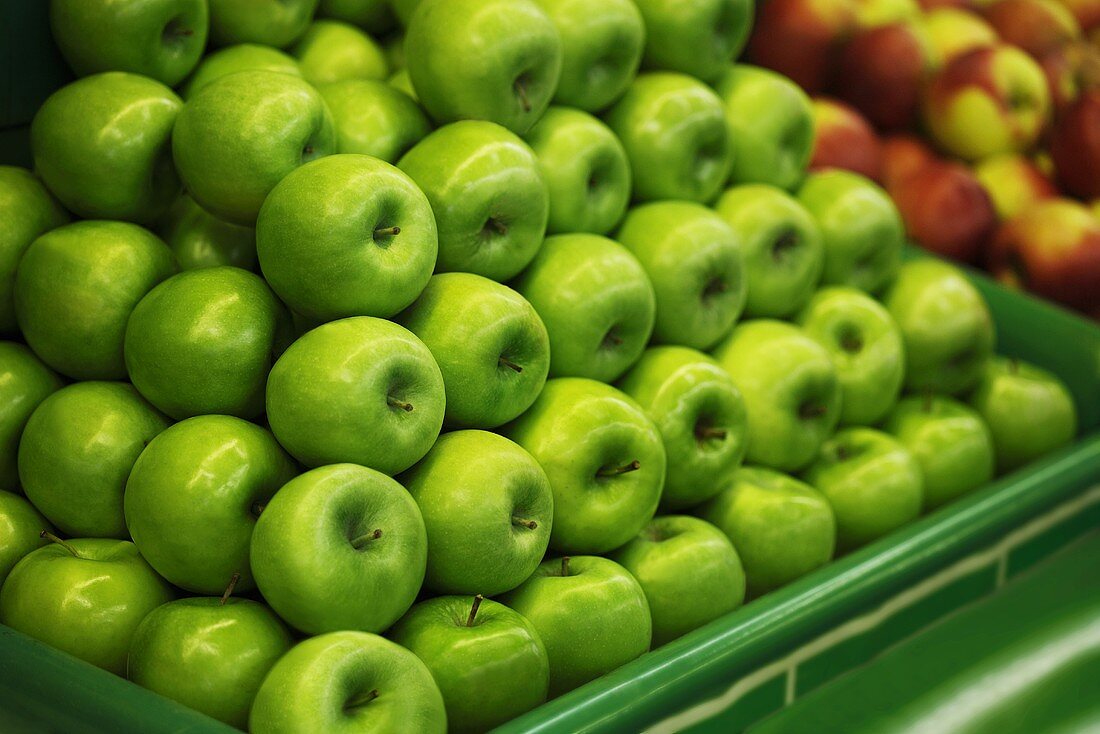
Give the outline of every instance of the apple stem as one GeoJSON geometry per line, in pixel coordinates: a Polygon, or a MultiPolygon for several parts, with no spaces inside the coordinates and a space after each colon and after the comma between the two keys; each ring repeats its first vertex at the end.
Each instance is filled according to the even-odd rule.
{"type": "Polygon", "coordinates": [[[570,574],[570,570],[569,566],[570,558],[569,556],[563,556],[561,559],[561,577],[568,577],[570,574]]]}
{"type": "Polygon", "coordinates": [[[640,460],[634,460],[625,465],[617,467],[601,467],[597,473],[597,477],[607,477],[616,476],[635,471],[640,469],[640,460]]]}
{"type": "Polygon", "coordinates": [[[532,530],[537,529],[538,525],[537,521],[527,519],[516,516],[512,516],[512,524],[532,530]]]}
{"type": "Polygon", "coordinates": [[[356,550],[360,550],[370,541],[379,539],[383,533],[381,529],[376,529],[369,533],[358,537],[352,540],[351,544],[356,550]]]}
{"type": "Polygon", "coordinates": [[[695,433],[697,440],[703,440],[712,439],[724,440],[727,436],[727,431],[724,429],[712,426],[702,426],[696,428],[695,433]]]}
{"type": "Polygon", "coordinates": [[[388,395],[387,400],[388,404],[392,407],[400,409],[406,412],[410,412],[414,409],[412,404],[397,399],[388,395]]]}
{"type": "Polygon", "coordinates": [[[310,145],[306,145],[303,150],[303,155],[308,156],[314,154],[314,148],[310,145]]]}
{"type": "Polygon", "coordinates": [[[473,597],[472,606],[466,621],[465,627],[472,627],[474,624],[475,618],[479,608],[484,599],[483,594],[478,594],[473,597]]]}
{"type": "Polygon", "coordinates": [[[378,228],[373,231],[374,238],[398,235],[401,231],[400,227],[396,226],[390,226],[392,227],[378,228]]]}
{"type": "Polygon", "coordinates": [[[359,695],[350,699],[344,706],[345,710],[349,710],[357,708],[371,702],[380,695],[378,689],[372,689],[367,692],[359,695]]]}
{"type": "Polygon", "coordinates": [[[499,364],[513,370],[517,373],[522,373],[523,369],[521,366],[513,362],[504,356],[500,356],[498,360],[499,364]]]}
{"type": "Polygon", "coordinates": [[[821,417],[827,412],[826,407],[820,404],[805,404],[799,408],[799,416],[804,419],[813,419],[821,417]]]}
{"type": "Polygon", "coordinates": [[[515,90],[521,104],[522,109],[526,114],[532,110],[532,106],[528,97],[525,86],[522,79],[517,79],[514,84],[515,90]]]}
{"type": "Polygon", "coordinates": [[[251,512],[254,516],[259,517],[266,508],[266,503],[260,502],[256,502],[250,508],[251,512]]]}
{"type": "Polygon", "coordinates": [[[240,572],[234,572],[231,577],[229,582],[220,599],[220,605],[224,606],[229,598],[232,594],[234,589],[240,578],[240,572]]]}
{"type": "Polygon", "coordinates": [[[46,539],[63,547],[73,556],[79,558],[81,557],[76,548],[69,543],[55,535],[47,530],[42,530],[40,533],[40,538],[46,539]]]}
{"type": "Polygon", "coordinates": [[[605,346],[611,346],[616,347],[621,346],[625,341],[611,329],[605,335],[603,341],[605,346]]]}

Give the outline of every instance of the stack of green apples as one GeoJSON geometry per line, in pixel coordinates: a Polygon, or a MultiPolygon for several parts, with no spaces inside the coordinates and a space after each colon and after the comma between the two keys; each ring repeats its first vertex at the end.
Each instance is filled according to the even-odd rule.
{"type": "Polygon", "coordinates": [[[79,78],[45,100],[30,129],[35,171],[0,169],[0,405],[0,622],[230,724],[257,732],[483,732],[688,632],[1073,439],[1076,419],[1070,393],[1052,374],[996,355],[988,307],[961,271],[932,259],[902,264],[903,227],[891,200],[871,181],[847,172],[805,174],[813,137],[810,103],[785,77],[734,62],[752,26],[749,0],[249,0],[51,0],[56,42],[79,78]]]}

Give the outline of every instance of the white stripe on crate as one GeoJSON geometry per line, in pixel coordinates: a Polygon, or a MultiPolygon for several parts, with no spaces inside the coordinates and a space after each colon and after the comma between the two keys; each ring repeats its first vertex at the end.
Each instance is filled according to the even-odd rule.
{"type": "Polygon", "coordinates": [[[658,722],[644,731],[648,734],[674,734],[717,715],[730,708],[746,695],[777,676],[785,674],[785,702],[787,706],[795,700],[797,666],[840,643],[874,628],[900,611],[909,607],[956,580],[997,563],[997,587],[1003,585],[1007,571],[1007,559],[1010,551],[1061,522],[1100,502],[1100,486],[1096,486],[1073,499],[1069,500],[1009,533],[999,542],[961,560],[894,596],[872,611],[851,619],[774,662],[758,669],[740,679],[720,695],[658,722]]]}

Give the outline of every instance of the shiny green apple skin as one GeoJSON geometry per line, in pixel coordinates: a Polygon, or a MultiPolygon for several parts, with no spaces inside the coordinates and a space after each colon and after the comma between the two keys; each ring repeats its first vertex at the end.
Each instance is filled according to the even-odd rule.
{"type": "Polygon", "coordinates": [[[233,44],[252,43],[282,48],[287,47],[303,34],[311,21],[318,5],[318,0],[208,0],[210,12],[210,40],[212,46],[224,46],[233,44]]]}
{"type": "Polygon", "coordinates": [[[548,234],[586,232],[605,235],[622,219],[630,199],[631,189],[631,173],[625,150],[613,132],[597,118],[579,110],[553,105],[525,137],[535,154],[549,193],[548,234]]]}
{"type": "Polygon", "coordinates": [[[259,509],[298,471],[293,463],[267,430],[232,416],[204,415],[176,423],[155,437],[137,459],[127,482],[124,499],[126,525],[142,554],[158,573],[179,587],[201,594],[221,594],[234,573],[241,574],[237,587],[242,592],[255,587],[249,565],[249,545],[259,509]]]}
{"type": "Polygon", "coordinates": [[[128,319],[140,300],[155,286],[179,271],[176,259],[165,243],[149,231],[127,222],[80,221],[54,229],[34,241],[27,249],[17,272],[14,290],[16,313],[23,336],[43,361],[62,374],[79,380],[124,379],[128,375],[122,349],[128,319]]]}
{"type": "Polygon", "coordinates": [[[630,0],[537,0],[558,30],[562,45],[562,66],[561,75],[553,100],[556,104],[591,112],[603,110],[623,94],[638,71],[645,41],[646,29],[637,6],[630,0]]]}
{"type": "Polygon", "coordinates": [[[60,377],[43,363],[24,345],[8,341],[0,341],[0,489],[15,492],[20,489],[17,465],[18,446],[26,424],[33,412],[44,399],[62,387],[63,383],[60,377]]]}
{"type": "Polygon", "coordinates": [[[170,141],[176,120],[184,104],[171,89],[151,79],[126,72],[107,72],[79,79],[53,93],[40,107],[30,127],[31,146],[36,172],[63,205],[81,218],[131,221],[149,225],[166,210],[180,190],[180,181],[172,165],[170,141]]]}
{"type": "Polygon", "coordinates": [[[841,389],[836,369],[829,352],[796,326],[778,321],[762,319],[740,324],[714,351],[715,358],[729,374],[745,399],[750,433],[745,461],[785,471],[794,471],[805,466],[815,458],[821,445],[836,427],[841,411],[841,389]]]}
{"type": "Polygon", "coordinates": [[[639,75],[625,93],[605,114],[605,121],[622,142],[633,172],[633,194],[636,201],[672,199],[707,203],[715,198],[728,178],[733,159],[733,145],[720,100],[710,88],[692,77],[671,72],[647,72],[639,75]]]}
{"type": "Polygon", "coordinates": [[[631,209],[615,237],[638,258],[653,284],[656,298],[656,318],[653,335],[653,342],[680,345],[707,350],[729,332],[743,311],[747,293],[744,259],[740,237],[713,211],[693,202],[663,201],[640,205],[631,209]]]}
{"type": "Polygon", "coordinates": [[[545,646],[550,664],[550,698],[555,697],[580,686],[637,658],[649,650],[652,637],[652,619],[645,595],[637,581],[619,564],[597,555],[546,559],[523,585],[503,597],[501,601],[528,620],[545,646]]]}
{"type": "Polygon", "coordinates": [[[637,363],[618,383],[620,389],[637,401],[659,430],[667,456],[666,475],[661,500],[663,508],[677,509],[694,506],[710,498],[722,488],[721,480],[740,465],[747,447],[749,430],[744,399],[728,374],[708,355],[685,347],[659,346],[648,349],[637,363]]]}
{"type": "Polygon", "coordinates": [[[354,316],[391,317],[413,302],[429,281],[437,257],[437,229],[428,200],[408,176],[383,160],[355,154],[339,154],[309,163],[290,173],[272,189],[261,209],[256,232],[258,256],[262,271],[272,288],[291,309],[312,319],[327,321],[354,316]]]}
{"type": "Polygon", "coordinates": [[[390,0],[390,4],[399,21],[403,26],[407,27],[410,20],[421,0],[390,0]]]}
{"type": "Polygon", "coordinates": [[[636,538],[613,554],[612,558],[633,575],[645,593],[651,613],[653,625],[653,648],[659,647],[738,608],[745,598],[746,578],[739,556],[726,535],[716,527],[696,517],[672,515],[655,518],[636,538]]]}
{"type": "Polygon", "coordinates": [[[405,731],[421,734],[447,734],[447,722],[443,699],[428,669],[413,653],[386,639],[373,634],[353,631],[340,631],[314,637],[299,643],[278,661],[263,682],[254,702],[249,719],[249,731],[285,734],[311,734],[320,731],[336,734],[382,734],[405,731]]]}
{"type": "Polygon", "coordinates": [[[483,277],[467,273],[443,273],[432,277],[420,297],[396,319],[419,338],[430,350],[442,374],[446,395],[445,424],[451,427],[491,429],[516,418],[533,403],[546,381],[550,363],[550,345],[546,327],[530,303],[512,289],[483,277]]]}
{"type": "Polygon", "coordinates": [[[822,283],[849,286],[871,293],[878,293],[893,280],[900,266],[901,251],[905,240],[905,229],[899,212],[887,193],[872,181],[852,172],[841,170],[830,170],[810,174],[798,190],[798,200],[814,218],[820,230],[824,247],[824,263],[822,283]]]}
{"type": "Polygon", "coordinates": [[[741,560],[746,575],[748,592],[751,597],[759,596],[798,578],[827,563],[833,556],[836,543],[836,521],[829,503],[822,494],[808,485],[785,474],[760,467],[742,467],[729,478],[727,487],[713,499],[695,511],[698,516],[721,529],[733,544],[741,560]]]}
{"type": "Polygon", "coordinates": [[[993,320],[985,301],[959,268],[944,262],[930,258],[909,262],[902,266],[896,279],[884,296],[883,302],[900,328],[906,351],[905,386],[908,391],[942,393],[953,395],[965,393],[978,383],[987,360],[992,355],[995,341],[993,320]]]}
{"type": "Polygon", "coordinates": [[[65,387],[45,399],[33,413],[24,430],[19,449],[19,472],[25,494],[52,523],[68,536],[129,538],[123,510],[123,493],[133,465],[146,445],[169,424],[168,420],[145,401],[129,384],[113,382],[80,382],[65,387]]]}
{"type": "Polygon", "coordinates": [[[380,633],[391,625],[411,607],[423,582],[428,548],[424,522],[415,501],[394,478],[355,464],[335,464],[308,471],[287,483],[263,509],[252,537],[251,564],[260,592],[281,618],[309,635],[346,629],[380,633]]]}
{"type": "Polygon", "coordinates": [[[529,263],[539,249],[546,229],[549,209],[549,194],[534,153],[521,139],[501,126],[486,121],[462,121],[442,127],[411,148],[399,161],[398,167],[412,178],[428,198],[439,229],[439,253],[436,272],[458,271],[469,272],[500,281],[510,280],[529,263]]]}
{"type": "Polygon", "coordinates": [[[0,334],[14,333],[17,328],[14,301],[14,286],[17,267],[28,246],[41,235],[68,222],[70,216],[32,172],[13,166],[0,166],[0,220],[6,223],[0,231],[0,334]]]}
{"type": "Polygon", "coordinates": [[[281,443],[298,460],[309,467],[341,462],[357,463],[392,475],[409,468],[426,454],[441,431],[445,409],[443,377],[428,348],[409,331],[393,323],[369,317],[357,317],[324,324],[300,337],[275,364],[268,379],[267,402],[268,422],[281,443]]]}
{"type": "Polygon", "coordinates": [[[582,377],[549,380],[533,406],[504,430],[504,434],[528,451],[545,470],[553,493],[553,524],[550,546],[561,553],[604,553],[627,543],[654,516],[664,483],[666,456],[658,429],[635,401],[617,389],[582,377]]]}
{"type": "Polygon", "coordinates": [[[202,56],[209,28],[208,8],[205,0],[154,0],[150,2],[118,2],[96,3],[85,0],[50,0],[50,24],[54,40],[66,60],[79,77],[106,71],[125,71],[149,77],[173,87],[188,75],[202,56]]]}
{"type": "Polygon", "coordinates": [[[406,68],[403,68],[396,72],[387,80],[387,84],[400,91],[415,102],[418,102],[418,98],[406,68]]]}
{"type": "Polygon", "coordinates": [[[885,420],[884,429],[895,437],[917,459],[924,482],[924,509],[931,510],[988,483],[993,478],[995,462],[992,437],[989,429],[979,414],[967,405],[949,397],[928,395],[903,398],[885,420]]]}
{"type": "Polygon", "coordinates": [[[396,22],[392,8],[387,0],[321,0],[318,10],[318,15],[345,21],[360,27],[372,34],[382,34],[392,30],[396,22]]]}
{"type": "Polygon", "coordinates": [[[549,660],[546,650],[533,626],[524,617],[500,603],[488,599],[480,600],[475,614],[471,612],[473,601],[470,596],[442,596],[416,604],[388,634],[391,639],[417,655],[429,669],[442,694],[447,714],[448,731],[457,734],[485,732],[531,710],[546,700],[549,683],[549,660]]]}
{"type": "Polygon", "coordinates": [[[1019,360],[995,357],[985,363],[976,387],[970,398],[970,403],[986,422],[991,434],[998,473],[1005,473],[1031,462],[1052,451],[1072,442],[1077,432],[1077,415],[1073,398],[1066,386],[1057,376],[1041,368],[1019,360]]]}
{"type": "Polygon", "coordinates": [[[645,48],[644,63],[647,68],[662,69],[684,73],[706,81],[712,81],[719,77],[740,53],[747,41],[753,25],[754,3],[750,0],[693,0],[686,2],[675,0],[636,0],[648,31],[645,48]]]}
{"type": "Polygon", "coordinates": [[[609,382],[618,378],[640,357],[652,333],[655,317],[654,289],[638,259],[620,244],[598,235],[568,234],[548,237],[532,263],[512,285],[535,308],[547,329],[550,342],[550,377],[584,377],[609,382]]]}
{"type": "Polygon", "coordinates": [[[258,275],[237,268],[225,266],[182,272],[154,287],[134,308],[126,328],[124,350],[126,366],[133,384],[151,404],[174,419],[209,414],[225,414],[250,419],[263,413],[265,384],[271,365],[291,339],[292,326],[288,312],[258,275]]]}
{"type": "Polygon", "coordinates": [[[831,286],[818,290],[795,319],[805,333],[828,351],[834,362],[841,390],[840,425],[874,425],[886,416],[897,402],[904,378],[905,354],[901,333],[887,310],[878,302],[853,287],[831,286]]]}
{"type": "Polygon", "coordinates": [[[852,549],[877,539],[917,518],[924,504],[923,481],[920,465],[914,456],[899,442],[888,434],[867,427],[853,427],[840,430],[823,445],[816,460],[804,472],[803,479],[823,494],[832,506],[836,518],[838,547],[842,550],[852,549]]]}
{"type": "Polygon", "coordinates": [[[172,599],[173,593],[168,584],[156,574],[131,542],[112,539],[75,539],[66,541],[67,547],[53,543],[32,552],[19,561],[9,574],[0,593],[0,623],[117,675],[125,675],[127,654],[134,633],[142,620],[149,612],[172,599]]]}
{"type": "Polygon", "coordinates": [[[218,218],[243,226],[253,226],[266,195],[288,174],[302,164],[336,152],[336,136],[332,118],[319,93],[304,80],[291,75],[272,71],[242,71],[216,79],[194,93],[181,110],[172,134],[172,153],[176,168],[188,191],[198,204],[218,218]]]}
{"type": "Polygon", "coordinates": [[[716,82],[715,87],[722,102],[731,133],[734,151],[730,180],[731,184],[762,183],[789,190],[797,186],[805,174],[813,150],[814,122],[811,102],[804,92],[792,81],[773,71],[747,65],[735,64],[727,69],[716,82]]]}
{"type": "Polygon", "coordinates": [[[269,46],[249,43],[242,43],[217,50],[204,57],[187,80],[181,87],[181,95],[186,101],[194,96],[198,91],[212,82],[230,74],[245,71],[269,71],[283,73],[298,77],[302,76],[297,60],[285,53],[269,46]]]}
{"type": "Polygon", "coordinates": [[[385,80],[389,74],[388,63],[382,49],[376,41],[353,25],[335,20],[317,20],[312,23],[294,46],[293,53],[297,59],[304,79],[315,86],[350,79],[366,79],[385,80]]]}
{"type": "Polygon", "coordinates": [[[255,272],[258,268],[254,229],[219,220],[204,210],[187,195],[183,193],[158,223],[157,232],[171,250],[181,270],[190,270],[227,265],[255,272]]]}
{"type": "Polygon", "coordinates": [[[321,85],[318,89],[331,113],[337,136],[337,152],[368,155],[395,164],[399,158],[431,131],[431,124],[422,109],[408,96],[387,83],[371,79],[352,79],[321,85]]]}
{"type": "Polygon", "coordinates": [[[35,507],[23,497],[9,491],[0,491],[0,588],[12,569],[27,554],[49,543],[41,534],[44,529],[53,533],[54,529],[35,507]]]}
{"type": "Polygon", "coordinates": [[[825,260],[825,252],[820,230],[809,212],[796,200],[780,189],[763,184],[736,186],[727,190],[716,203],[715,210],[735,232],[742,244],[747,290],[744,313],[748,317],[785,318],[795,313],[804,305],[820,282],[825,260]]]}
{"type": "Polygon", "coordinates": [[[529,453],[504,437],[484,431],[464,430],[442,434],[426,457],[398,478],[419,505],[427,531],[428,547],[425,587],[437,593],[495,595],[511,590],[527,579],[542,560],[549,541],[553,518],[553,495],[546,473],[529,453]]]}
{"type": "Polygon", "coordinates": [[[242,730],[247,724],[251,704],[265,676],[278,659],[290,649],[293,640],[282,621],[262,603],[242,598],[195,597],[172,601],[153,610],[139,625],[130,645],[126,672],[128,680],[242,730]]]}
{"type": "Polygon", "coordinates": [[[562,68],[562,41],[552,21],[534,0],[422,0],[409,21],[405,39],[406,62],[410,77],[420,102],[437,123],[441,124],[463,119],[491,120],[518,134],[526,133],[547,108],[557,88],[562,68]]]}

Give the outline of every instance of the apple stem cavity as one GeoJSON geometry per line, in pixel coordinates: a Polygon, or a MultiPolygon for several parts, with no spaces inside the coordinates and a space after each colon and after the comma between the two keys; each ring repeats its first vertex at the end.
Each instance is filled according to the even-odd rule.
{"type": "Polygon", "coordinates": [[[516,79],[514,86],[515,91],[524,113],[528,113],[532,111],[532,106],[526,91],[526,86],[523,77],[521,77],[516,79]]]}
{"type": "Polygon", "coordinates": [[[928,413],[932,412],[934,395],[931,391],[925,391],[922,396],[922,401],[921,406],[923,412],[928,413]]]}
{"type": "Polygon", "coordinates": [[[512,518],[512,524],[518,526],[533,530],[537,529],[538,525],[537,521],[519,517],[514,515],[512,518]]]}
{"type": "Polygon", "coordinates": [[[597,472],[597,477],[613,477],[635,471],[640,469],[640,461],[636,459],[624,465],[615,467],[601,467],[597,472]]]}
{"type": "Polygon", "coordinates": [[[772,246],[772,255],[775,260],[782,260],[787,254],[798,246],[798,234],[793,230],[787,230],[777,237],[772,246]]]}
{"type": "Polygon", "coordinates": [[[387,402],[389,406],[402,410],[406,412],[410,412],[414,409],[413,405],[409,403],[390,396],[387,397],[387,402]]]}
{"type": "Polygon", "coordinates": [[[351,540],[351,545],[357,550],[362,550],[370,541],[380,539],[383,533],[381,529],[376,529],[369,533],[355,538],[351,540]]]}
{"type": "Polygon", "coordinates": [[[224,606],[232,594],[236,585],[240,578],[240,572],[234,572],[231,577],[229,582],[220,599],[219,605],[224,606]]]}
{"type": "Polygon", "coordinates": [[[712,426],[697,426],[695,430],[696,440],[703,441],[711,439],[724,440],[727,436],[727,431],[721,428],[712,426]]]}
{"type": "Polygon", "coordinates": [[[506,367],[518,373],[522,373],[523,368],[502,355],[498,358],[498,362],[500,366],[506,367]]]}
{"type": "Polygon", "coordinates": [[[251,505],[250,510],[253,516],[258,518],[262,513],[266,507],[266,503],[260,502],[256,502],[251,505]]]}
{"type": "Polygon", "coordinates": [[[473,597],[471,609],[465,623],[466,628],[474,626],[475,619],[480,606],[484,600],[484,596],[482,594],[478,594],[473,597]]]}
{"type": "Polygon", "coordinates": [[[74,546],[57,536],[47,530],[42,530],[40,533],[40,538],[44,539],[57,544],[64,548],[74,557],[81,558],[79,553],[74,546]]]}
{"type": "Polygon", "coordinates": [[[799,409],[799,415],[802,419],[809,420],[816,419],[822,417],[826,414],[827,410],[825,406],[818,403],[804,403],[799,409]]]}
{"type": "Polygon", "coordinates": [[[367,704],[379,697],[379,693],[378,689],[372,689],[364,693],[354,696],[345,703],[345,711],[349,711],[358,708],[367,704]]]}
{"type": "Polygon", "coordinates": [[[1014,358],[1010,358],[1007,363],[1007,370],[1008,374],[1016,376],[1019,372],[1019,361],[1014,358]]]}
{"type": "Polygon", "coordinates": [[[373,231],[374,238],[387,237],[397,236],[401,231],[400,227],[396,226],[390,226],[392,227],[378,228],[373,231]]]}
{"type": "Polygon", "coordinates": [[[623,338],[616,334],[613,328],[608,330],[603,339],[602,346],[606,348],[615,348],[621,346],[624,342],[623,338]]]}

